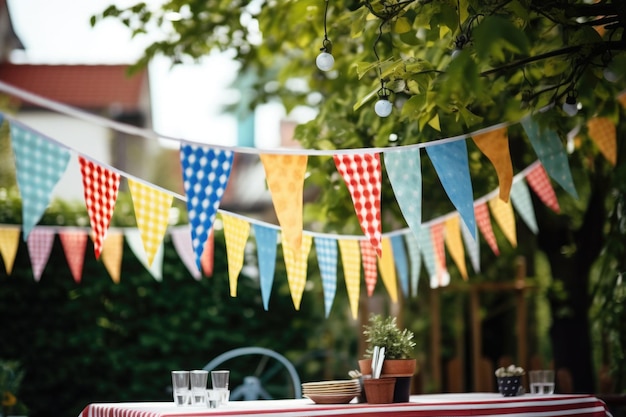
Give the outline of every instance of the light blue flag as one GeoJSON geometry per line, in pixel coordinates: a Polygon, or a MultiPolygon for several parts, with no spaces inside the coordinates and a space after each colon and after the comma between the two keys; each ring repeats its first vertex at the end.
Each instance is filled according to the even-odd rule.
{"type": "Polygon", "coordinates": [[[404,244],[404,241],[402,235],[394,235],[390,237],[390,240],[394,257],[394,260],[400,283],[402,289],[405,295],[408,296],[409,292],[408,261],[407,262],[406,251],[404,244]]]}
{"type": "Polygon", "coordinates": [[[523,179],[513,182],[510,196],[513,205],[516,211],[522,218],[531,231],[536,235],[538,232],[538,227],[530,193],[525,181],[523,179]]]}
{"type": "Polygon", "coordinates": [[[50,203],[53,190],[66,170],[70,159],[70,152],[64,148],[16,122],[12,122],[10,127],[13,151],[15,158],[17,181],[22,200],[23,230],[23,238],[25,242],[29,234],[33,228],[38,222],[50,203]]]}
{"type": "Polygon", "coordinates": [[[474,201],[473,196],[473,190],[469,172],[468,155],[465,139],[450,142],[426,147],[426,150],[431,160],[445,191],[466,225],[468,230],[472,232],[472,236],[476,239],[476,224],[473,205],[474,201]]]}
{"type": "MultiPolygon", "coordinates": [[[[468,229],[464,222],[461,222],[461,233],[466,247],[466,251],[470,259],[473,268],[476,273],[480,273],[480,246],[478,240],[473,237],[471,232],[468,229]]],[[[473,236],[477,236],[476,231],[473,236]]]]}
{"type": "Polygon", "coordinates": [[[180,148],[180,157],[182,168],[184,189],[187,197],[187,206],[189,222],[191,226],[192,244],[196,257],[196,263],[199,270],[201,270],[201,257],[210,231],[212,227],[231,172],[234,153],[229,150],[222,150],[187,144],[182,144],[180,148]]]}
{"type": "Polygon", "coordinates": [[[0,127],[1,127],[4,121],[4,115],[1,111],[0,113],[0,127]]]}
{"type": "Polygon", "coordinates": [[[395,196],[407,225],[415,235],[419,234],[421,229],[422,213],[422,186],[420,152],[418,148],[394,152],[390,151],[384,152],[384,157],[385,169],[390,180],[395,196]]]}
{"type": "Polygon", "coordinates": [[[262,226],[257,224],[253,224],[253,229],[256,241],[258,262],[260,274],[260,284],[261,292],[264,308],[267,312],[273,283],[275,270],[277,247],[277,229],[262,226]]]}
{"type": "Polygon", "coordinates": [[[410,262],[410,272],[411,292],[411,296],[416,297],[418,293],[419,278],[421,270],[421,259],[420,248],[417,240],[413,232],[406,234],[406,245],[408,250],[410,262]]]}
{"type": "Polygon", "coordinates": [[[579,199],[573,181],[566,152],[562,142],[557,133],[550,129],[541,129],[539,125],[531,116],[527,116],[520,121],[540,161],[544,167],[548,175],[576,199],[579,199]]]}
{"type": "Polygon", "coordinates": [[[163,243],[160,244],[154,256],[152,264],[149,264],[140,230],[136,228],[124,230],[124,237],[126,242],[136,257],[157,282],[162,282],[163,277],[162,268],[163,270],[164,247],[163,243]]]}
{"type": "Polygon", "coordinates": [[[432,281],[433,277],[437,276],[436,262],[433,245],[432,244],[432,239],[429,227],[423,229],[422,233],[418,237],[418,244],[424,258],[424,262],[427,270],[429,274],[429,280],[432,281]]]}
{"type": "Polygon", "coordinates": [[[337,281],[337,261],[338,257],[337,246],[337,242],[335,239],[315,237],[314,239],[316,252],[320,271],[321,273],[324,296],[325,314],[326,318],[328,317],[331,310],[336,293],[337,281]]]}

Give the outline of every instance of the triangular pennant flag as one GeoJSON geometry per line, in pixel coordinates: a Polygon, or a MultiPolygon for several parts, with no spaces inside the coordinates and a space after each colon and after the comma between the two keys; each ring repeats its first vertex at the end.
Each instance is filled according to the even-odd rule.
{"type": "Polygon", "coordinates": [[[404,241],[402,235],[392,235],[390,239],[393,256],[397,273],[399,277],[399,281],[403,292],[407,297],[409,294],[409,278],[408,263],[404,241]]]}
{"type": "Polygon", "coordinates": [[[7,274],[11,275],[15,259],[19,245],[20,228],[16,226],[2,226],[0,229],[0,254],[3,260],[7,274]]]}
{"type": "Polygon", "coordinates": [[[397,279],[394,262],[394,254],[389,237],[382,240],[382,253],[379,259],[378,259],[381,277],[384,285],[393,303],[398,303],[397,279]]]}
{"type": "Polygon", "coordinates": [[[336,293],[337,283],[337,263],[338,257],[337,240],[329,238],[315,237],[314,242],[320,271],[322,279],[322,284],[324,296],[325,316],[327,319],[331,310],[336,293]]]}
{"type": "Polygon", "coordinates": [[[551,184],[547,174],[541,164],[538,164],[530,170],[526,176],[526,181],[530,187],[541,200],[542,202],[556,213],[560,213],[560,207],[554,190],[551,184]]]}
{"type": "Polygon", "coordinates": [[[380,257],[382,249],[381,241],[382,237],[381,212],[381,173],[380,158],[378,153],[365,153],[363,154],[348,154],[334,155],[334,159],[337,170],[342,176],[349,190],[362,230],[380,257]]]}
{"type": "Polygon", "coordinates": [[[237,288],[238,278],[243,266],[244,260],[244,251],[250,231],[250,223],[245,220],[229,215],[222,214],[222,220],[224,227],[224,233],[226,245],[228,264],[229,281],[230,285],[230,297],[237,297],[237,288]]]}
{"type": "Polygon", "coordinates": [[[361,252],[361,257],[364,274],[364,278],[368,297],[372,296],[374,292],[377,281],[378,273],[376,257],[376,252],[368,240],[360,240],[359,244],[361,252]]]}
{"type": "MultiPolygon", "coordinates": [[[[460,222],[461,233],[464,241],[468,256],[469,256],[474,272],[479,273],[481,269],[480,268],[480,246],[479,242],[472,237],[472,233],[468,230],[466,225],[462,222],[460,222]]],[[[478,223],[478,218],[476,215],[477,221],[478,223]]]]}
{"type": "Polygon", "coordinates": [[[208,237],[211,230],[222,198],[228,183],[233,163],[234,153],[229,150],[216,149],[193,145],[182,144],[180,148],[180,156],[183,178],[183,184],[187,199],[188,218],[191,225],[192,244],[196,257],[197,268],[201,269],[201,260],[208,237]]]}
{"type": "Polygon", "coordinates": [[[410,261],[410,274],[411,296],[416,297],[418,293],[419,279],[421,268],[421,259],[420,248],[417,239],[413,233],[407,233],[406,236],[406,243],[410,261]]]}
{"type": "Polygon", "coordinates": [[[486,203],[480,202],[475,205],[475,213],[477,221],[478,228],[481,232],[487,243],[497,257],[500,254],[495,235],[493,231],[489,210],[486,203]]]}
{"type": "Polygon", "coordinates": [[[609,119],[604,117],[593,117],[587,123],[590,138],[597,144],[599,149],[606,159],[615,167],[617,160],[616,124],[609,119]]]}
{"type": "Polygon", "coordinates": [[[208,234],[207,240],[204,245],[204,248],[200,261],[202,271],[206,277],[213,277],[214,265],[214,231],[212,227],[208,234]]]}
{"type": "Polygon", "coordinates": [[[112,232],[102,244],[102,249],[101,253],[102,257],[102,262],[114,283],[119,284],[121,277],[121,267],[123,255],[123,249],[124,243],[123,234],[120,232],[112,232]]]}
{"type": "Polygon", "coordinates": [[[33,274],[35,281],[39,282],[50,255],[54,240],[55,233],[52,229],[37,227],[32,230],[27,239],[27,244],[32,267],[33,274]]]}
{"type": "Polygon", "coordinates": [[[73,230],[69,228],[65,228],[58,234],[64,251],[67,262],[75,282],[80,283],[81,282],[84,263],[87,239],[88,239],[88,233],[81,230],[73,230]]]}
{"type": "Polygon", "coordinates": [[[169,231],[173,245],[179,257],[187,269],[195,280],[200,281],[202,275],[197,266],[191,240],[190,228],[187,224],[186,226],[179,226],[171,228],[169,231]]]}
{"type": "Polygon", "coordinates": [[[507,204],[498,198],[493,198],[489,200],[489,204],[493,217],[507,239],[513,247],[517,247],[516,227],[513,209],[510,200],[507,204]]]}
{"type": "Polygon", "coordinates": [[[423,229],[423,233],[418,236],[418,242],[424,261],[425,266],[429,275],[431,282],[433,280],[437,280],[437,269],[436,260],[433,247],[431,233],[431,226],[428,226],[428,228],[423,229]]]}
{"type": "Polygon", "coordinates": [[[470,231],[475,231],[475,220],[473,206],[474,199],[472,186],[469,171],[468,158],[466,142],[463,140],[460,140],[426,147],[426,149],[444,189],[470,231]]]}
{"type": "Polygon", "coordinates": [[[441,222],[431,225],[431,236],[433,245],[436,269],[435,281],[431,275],[431,288],[443,287],[447,285],[449,276],[447,272],[444,243],[445,235],[445,224],[441,222]]]}
{"type": "Polygon", "coordinates": [[[0,112],[0,127],[2,127],[2,125],[4,122],[4,114],[0,112]]]}
{"type": "Polygon", "coordinates": [[[448,218],[445,222],[445,244],[452,259],[457,266],[461,275],[464,280],[468,280],[468,274],[465,259],[465,252],[461,236],[460,221],[458,216],[455,215],[448,218]]]}
{"type": "Polygon", "coordinates": [[[534,234],[538,234],[538,227],[532,202],[529,189],[523,180],[514,181],[511,193],[511,201],[517,212],[528,227],[534,234]]]}
{"type": "Polygon", "coordinates": [[[11,123],[11,136],[16,168],[16,177],[22,201],[23,240],[26,240],[32,229],[38,222],[50,203],[53,190],[67,168],[71,153],[66,149],[25,128],[18,123],[11,123]]]}
{"type": "Polygon", "coordinates": [[[144,248],[144,243],[139,229],[125,229],[124,236],[128,245],[136,257],[156,281],[161,282],[163,278],[163,273],[162,269],[163,263],[163,246],[161,243],[153,255],[153,260],[152,264],[148,264],[148,258],[144,248]]]}
{"type": "Polygon", "coordinates": [[[153,260],[156,252],[161,246],[163,238],[167,229],[169,220],[169,212],[173,200],[173,196],[149,186],[133,180],[129,179],[128,182],[130,192],[132,197],[137,225],[140,233],[147,258],[148,265],[152,265],[153,260]]]}
{"type": "Polygon", "coordinates": [[[349,303],[351,310],[353,319],[357,319],[358,313],[360,290],[361,253],[360,249],[359,240],[338,240],[342,262],[344,275],[349,303]]]}
{"type": "Polygon", "coordinates": [[[273,284],[277,253],[278,231],[275,229],[263,226],[257,224],[253,224],[253,228],[256,241],[258,264],[260,275],[260,282],[261,292],[264,308],[267,311],[269,307],[269,301],[273,284]]]}
{"type": "Polygon", "coordinates": [[[312,243],[312,237],[309,235],[302,235],[302,243],[297,254],[286,241],[284,235],[281,236],[282,242],[283,252],[287,273],[288,282],[294,305],[296,310],[300,310],[300,305],[306,282],[307,272],[307,262],[312,243]]]}
{"type": "Polygon", "coordinates": [[[570,194],[575,198],[579,198],[572,179],[566,152],[562,142],[557,133],[550,129],[546,129],[542,130],[537,122],[530,116],[521,119],[521,123],[539,159],[549,176],[559,184],[570,194]]]}
{"type": "Polygon", "coordinates": [[[512,185],[513,171],[509,147],[508,132],[506,127],[493,130],[472,136],[473,141],[485,156],[490,160],[496,171],[499,183],[499,196],[504,201],[508,201],[511,187],[512,185]]]}
{"type": "Polygon", "coordinates": [[[307,166],[307,155],[269,154],[261,154],[260,158],[264,167],[267,183],[272,199],[277,218],[284,238],[294,251],[298,251],[302,242],[303,215],[302,211],[303,205],[303,192],[304,178],[307,166]]]}
{"type": "Polygon", "coordinates": [[[420,153],[419,149],[409,149],[398,152],[388,151],[384,153],[385,168],[390,181],[397,201],[407,225],[414,234],[419,234],[421,229],[422,215],[422,182],[420,153]]]}
{"type": "Polygon", "coordinates": [[[120,175],[88,160],[79,155],[79,161],[83,184],[84,192],[84,197],[93,232],[94,252],[97,260],[100,256],[103,245],[117,198],[120,179],[120,175]]]}

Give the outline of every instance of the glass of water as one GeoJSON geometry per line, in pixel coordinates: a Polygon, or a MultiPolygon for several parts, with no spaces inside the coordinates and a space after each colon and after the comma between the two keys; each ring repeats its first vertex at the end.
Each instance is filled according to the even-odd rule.
{"type": "Polygon", "coordinates": [[[531,394],[536,394],[540,395],[553,394],[555,385],[554,380],[554,370],[535,370],[529,372],[530,390],[531,394]]]}
{"type": "Polygon", "coordinates": [[[174,401],[177,406],[183,406],[189,403],[190,396],[190,388],[189,390],[190,376],[189,371],[172,371],[172,381],[173,397],[174,401]]]}

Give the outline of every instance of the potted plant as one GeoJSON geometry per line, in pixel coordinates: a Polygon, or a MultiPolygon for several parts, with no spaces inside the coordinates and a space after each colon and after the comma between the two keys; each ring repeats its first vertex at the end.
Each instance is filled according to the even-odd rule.
{"type": "Polygon", "coordinates": [[[507,367],[500,367],[495,371],[499,392],[504,396],[516,396],[521,393],[522,377],[526,371],[522,368],[513,364],[507,367]]]}

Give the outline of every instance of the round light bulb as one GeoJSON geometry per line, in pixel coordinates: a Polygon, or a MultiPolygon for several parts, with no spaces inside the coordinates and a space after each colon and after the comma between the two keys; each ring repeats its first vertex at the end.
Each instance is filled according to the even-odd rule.
{"type": "Polygon", "coordinates": [[[323,71],[329,71],[333,68],[334,62],[334,58],[330,53],[326,52],[322,52],[317,56],[316,60],[316,64],[319,69],[323,71]]]}
{"type": "Polygon", "coordinates": [[[453,59],[457,57],[462,51],[462,49],[458,48],[456,48],[452,51],[451,56],[453,59]]]}
{"type": "Polygon", "coordinates": [[[615,72],[608,68],[603,69],[603,75],[606,80],[613,83],[617,81],[621,78],[621,74],[619,74],[615,72]]]}
{"type": "Polygon", "coordinates": [[[378,100],[375,105],[375,112],[378,116],[382,117],[386,117],[390,115],[392,111],[392,103],[388,100],[385,98],[378,100]]]}
{"type": "Polygon", "coordinates": [[[566,101],[563,103],[562,108],[565,113],[569,116],[571,117],[575,116],[578,112],[578,103],[574,97],[567,97],[566,101]]]}

